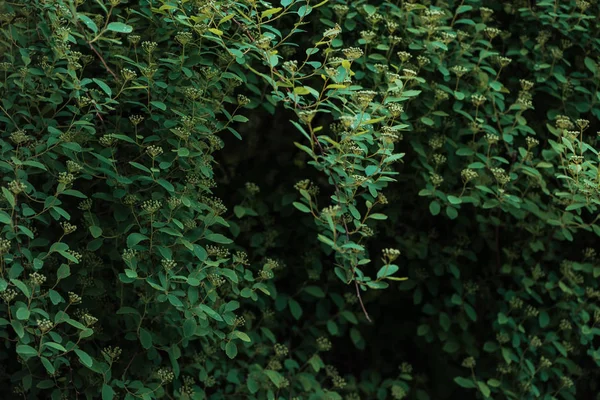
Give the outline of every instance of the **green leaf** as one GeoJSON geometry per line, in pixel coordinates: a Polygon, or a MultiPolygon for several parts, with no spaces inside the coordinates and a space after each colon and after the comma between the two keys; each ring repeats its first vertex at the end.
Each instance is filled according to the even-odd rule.
{"type": "Polygon", "coordinates": [[[397,265],[389,264],[390,265],[385,265],[381,267],[377,274],[378,279],[391,276],[399,270],[399,268],[397,265]]]}
{"type": "Polygon", "coordinates": [[[485,398],[489,398],[490,394],[491,396],[491,391],[487,385],[483,382],[482,381],[478,381],[478,385],[481,392],[484,396],[485,398]]]}
{"type": "Polygon", "coordinates": [[[304,291],[315,297],[319,298],[323,298],[325,297],[325,293],[320,287],[316,286],[308,286],[304,288],[304,291]]]}
{"type": "Polygon", "coordinates": [[[98,79],[94,78],[93,77],[93,81],[109,96],[112,96],[112,91],[108,85],[104,82],[98,79]]]}
{"type": "Polygon", "coordinates": [[[273,8],[266,10],[261,13],[261,19],[268,17],[277,13],[281,11],[283,9],[280,7],[276,7],[278,8],[273,8]]]}
{"type": "Polygon", "coordinates": [[[26,358],[28,358],[32,356],[37,356],[38,354],[37,350],[31,346],[27,345],[18,345],[16,348],[17,353],[22,356],[26,358]]]}
{"type": "Polygon", "coordinates": [[[458,216],[458,212],[456,208],[449,206],[446,207],[446,212],[447,216],[451,219],[456,219],[458,216]]]}
{"type": "Polygon", "coordinates": [[[450,195],[446,197],[450,203],[454,205],[457,205],[462,203],[462,199],[455,196],[450,195]]]}
{"type": "Polygon", "coordinates": [[[540,327],[543,328],[547,327],[550,322],[550,317],[547,311],[541,311],[538,317],[539,321],[540,327]]]}
{"type": "Polygon", "coordinates": [[[109,385],[105,384],[103,384],[101,393],[102,397],[102,400],[113,400],[115,393],[113,389],[109,385]]]}
{"type": "Polygon", "coordinates": [[[92,19],[87,16],[80,14],[76,15],[80,21],[81,20],[87,28],[89,28],[93,33],[97,33],[98,32],[98,28],[94,21],[92,19]]]}
{"type": "Polygon", "coordinates": [[[499,324],[503,325],[507,323],[508,323],[509,319],[508,318],[504,313],[500,312],[499,314],[498,312],[498,320],[499,324]]]}
{"type": "Polygon", "coordinates": [[[30,316],[30,312],[28,308],[24,305],[17,310],[16,315],[17,319],[22,320],[28,320],[30,316]]]}
{"type": "Polygon", "coordinates": [[[118,22],[112,22],[108,24],[107,29],[107,30],[122,33],[130,33],[133,31],[133,27],[124,23],[118,22]]]}
{"type": "Polygon", "coordinates": [[[276,387],[280,389],[281,384],[283,381],[283,376],[277,372],[272,370],[264,370],[265,373],[276,387]]]}
{"type": "Polygon", "coordinates": [[[5,187],[2,187],[1,189],[4,197],[8,202],[12,208],[14,208],[16,203],[15,204],[15,199],[13,194],[5,187]]]}
{"type": "Polygon", "coordinates": [[[476,386],[472,379],[461,377],[455,377],[454,380],[458,385],[464,388],[475,388],[476,386]]]}
{"type": "Polygon", "coordinates": [[[237,346],[233,341],[229,341],[226,345],[225,347],[226,355],[231,359],[235,358],[238,352],[237,346]]]}
{"type": "Polygon", "coordinates": [[[429,205],[429,209],[431,214],[434,216],[435,216],[439,214],[441,210],[441,206],[439,202],[437,200],[433,200],[429,205]]]}
{"type": "Polygon", "coordinates": [[[151,105],[163,111],[166,111],[167,107],[163,102],[155,101],[153,101],[149,103],[151,104],[151,105]]]}
{"type": "Polygon", "coordinates": [[[127,244],[128,248],[132,248],[133,247],[142,241],[150,239],[145,235],[138,233],[133,233],[128,236],[127,240],[127,244]]]}
{"type": "Polygon", "coordinates": [[[189,317],[191,318],[186,319],[183,325],[183,329],[184,337],[188,338],[194,336],[197,326],[197,325],[196,321],[194,317],[189,317]]]}
{"type": "Polygon", "coordinates": [[[78,349],[73,350],[77,355],[81,363],[89,368],[91,368],[93,364],[93,359],[87,353],[82,350],[78,349]]]}
{"type": "Polygon", "coordinates": [[[17,320],[13,320],[12,322],[11,320],[11,325],[17,334],[19,338],[23,338],[25,333],[24,330],[23,324],[19,321],[17,320]]]}
{"type": "Polygon", "coordinates": [[[456,13],[457,15],[466,12],[470,11],[474,8],[470,5],[462,5],[457,8],[456,13]]]}
{"type": "Polygon", "coordinates": [[[294,94],[301,95],[307,95],[311,93],[309,89],[305,87],[295,87],[293,91],[294,94]]]}
{"type": "Polygon", "coordinates": [[[325,366],[322,359],[316,354],[314,354],[308,361],[308,362],[315,371],[315,372],[319,372],[321,368],[322,370],[325,366]]]}
{"type": "Polygon", "coordinates": [[[214,319],[218,321],[223,321],[223,319],[218,313],[208,306],[204,304],[200,304],[202,305],[199,305],[199,309],[206,313],[209,316],[214,319]]]}
{"type": "Polygon", "coordinates": [[[241,340],[249,343],[251,342],[251,338],[245,333],[240,331],[234,331],[233,334],[241,340]]]}
{"type": "Polygon", "coordinates": [[[100,227],[96,226],[90,226],[89,229],[92,236],[92,237],[97,238],[101,236],[103,231],[102,230],[100,227]]]}
{"type": "Polygon", "coordinates": [[[295,300],[289,297],[288,301],[288,305],[293,317],[297,320],[299,320],[302,315],[302,309],[299,303],[295,300]]]}
{"type": "Polygon", "coordinates": [[[45,341],[44,346],[52,348],[63,352],[67,352],[66,348],[58,343],[52,342],[46,342],[45,341]]]}
{"type": "Polygon", "coordinates": [[[310,213],[310,209],[305,205],[301,203],[297,202],[293,202],[292,205],[300,211],[306,213],[310,213]]]}
{"type": "Polygon", "coordinates": [[[439,317],[440,325],[445,332],[447,332],[450,330],[451,324],[451,320],[447,313],[443,312],[439,314],[439,317]]]}
{"type": "Polygon", "coordinates": [[[595,61],[588,57],[585,57],[584,61],[585,65],[593,74],[597,74],[598,72],[598,67],[595,61]]]}
{"type": "Polygon", "coordinates": [[[420,119],[422,123],[428,126],[433,126],[435,123],[433,119],[427,117],[423,117],[420,119]]]}
{"type": "Polygon", "coordinates": [[[139,169],[148,173],[152,173],[150,169],[149,169],[143,165],[136,162],[130,161],[129,164],[139,169]]]}
{"type": "Polygon", "coordinates": [[[494,387],[499,387],[501,386],[501,382],[499,380],[495,379],[489,379],[487,382],[488,385],[494,387]]]}
{"type": "Polygon", "coordinates": [[[377,172],[378,168],[378,166],[374,165],[370,165],[365,168],[365,172],[366,176],[371,176],[377,172]]]}
{"type": "Polygon", "coordinates": [[[28,299],[31,295],[29,288],[21,281],[16,279],[11,279],[11,283],[17,287],[28,299]]]}
{"type": "Polygon", "coordinates": [[[57,279],[59,280],[67,278],[69,275],[70,277],[70,269],[69,265],[65,264],[61,264],[57,271],[57,279]]]}
{"type": "Polygon", "coordinates": [[[402,91],[402,96],[405,97],[413,97],[417,96],[422,92],[419,90],[407,90],[403,92],[402,91]]]}
{"type": "Polygon", "coordinates": [[[211,233],[213,234],[210,234],[206,235],[206,239],[213,242],[223,244],[230,244],[234,242],[230,239],[221,234],[211,233]]]}
{"type": "Polygon", "coordinates": [[[147,350],[151,348],[153,344],[152,336],[149,331],[143,328],[139,328],[139,338],[143,348],[147,350]]]}
{"type": "Polygon", "coordinates": [[[54,374],[56,370],[53,364],[45,357],[41,357],[41,359],[42,363],[48,372],[48,373],[53,374],[54,374]]]}
{"type": "Polygon", "coordinates": [[[10,217],[6,212],[2,211],[0,211],[0,223],[6,224],[7,225],[11,225],[12,223],[12,221],[10,217]]]}

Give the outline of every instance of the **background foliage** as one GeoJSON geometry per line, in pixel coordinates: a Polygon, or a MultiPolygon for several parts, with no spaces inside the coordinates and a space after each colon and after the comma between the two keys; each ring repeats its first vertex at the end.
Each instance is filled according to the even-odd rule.
{"type": "Polygon", "coordinates": [[[590,399],[598,392],[600,261],[594,248],[600,234],[600,180],[596,119],[600,117],[598,4],[585,1],[353,1],[284,0],[280,2],[211,0],[14,0],[0,3],[0,186],[0,279],[1,395],[5,398],[42,399],[456,399],[590,399]]]}

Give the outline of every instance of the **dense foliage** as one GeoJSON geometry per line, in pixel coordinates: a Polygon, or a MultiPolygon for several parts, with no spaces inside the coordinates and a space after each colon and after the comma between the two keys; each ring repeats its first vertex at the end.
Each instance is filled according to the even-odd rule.
{"type": "Polygon", "coordinates": [[[596,121],[600,116],[600,6],[594,1],[460,0],[385,1],[293,0],[14,0],[0,3],[0,389],[1,398],[48,399],[469,399],[590,399],[598,393],[600,314],[600,257],[593,248],[600,235],[600,176],[596,121]]]}

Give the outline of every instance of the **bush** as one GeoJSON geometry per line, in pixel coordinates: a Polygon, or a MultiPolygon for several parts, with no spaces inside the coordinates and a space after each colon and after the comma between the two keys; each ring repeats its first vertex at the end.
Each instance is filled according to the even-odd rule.
{"type": "Polygon", "coordinates": [[[600,174],[595,119],[600,116],[597,4],[584,1],[495,2],[482,0],[443,1],[355,2],[284,0],[280,3],[186,0],[19,0],[1,3],[0,124],[0,279],[1,395],[7,398],[48,399],[450,399],[454,398],[555,399],[591,398],[598,392],[600,264],[594,245],[599,237],[600,174]]]}

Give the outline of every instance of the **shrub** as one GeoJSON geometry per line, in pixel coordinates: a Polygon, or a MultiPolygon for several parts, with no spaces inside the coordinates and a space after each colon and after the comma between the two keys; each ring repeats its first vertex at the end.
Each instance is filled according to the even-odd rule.
{"type": "Polygon", "coordinates": [[[584,1],[495,2],[480,0],[375,2],[281,1],[279,5],[253,1],[149,0],[18,0],[1,4],[0,203],[0,313],[2,395],[8,398],[197,399],[316,399],[589,398],[597,392],[599,291],[600,264],[594,246],[599,234],[600,177],[595,118],[600,118],[597,4],[584,1]]]}

